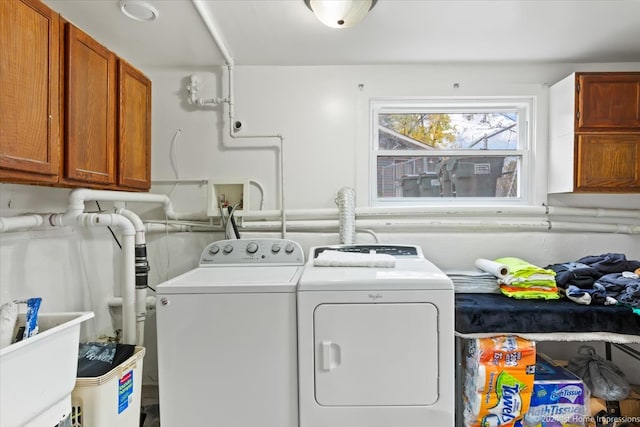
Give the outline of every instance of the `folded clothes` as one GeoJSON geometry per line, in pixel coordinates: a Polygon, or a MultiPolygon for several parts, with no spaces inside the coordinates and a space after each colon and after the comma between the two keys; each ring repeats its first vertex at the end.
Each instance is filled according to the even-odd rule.
{"type": "Polygon", "coordinates": [[[510,257],[496,259],[495,262],[503,264],[509,267],[509,274],[504,277],[499,278],[500,290],[503,295],[518,299],[559,299],[558,289],[555,281],[555,271],[542,268],[519,258],[510,257]]]}
{"type": "Polygon", "coordinates": [[[379,254],[371,253],[367,254],[363,253],[355,253],[327,250],[325,250],[316,257],[313,262],[313,266],[334,267],[376,267],[391,268],[395,267],[395,258],[388,254],[379,254]]]}
{"type": "Polygon", "coordinates": [[[500,288],[501,293],[506,296],[518,299],[537,299],[554,300],[560,298],[557,288],[550,288],[547,290],[523,290],[519,288],[514,288],[503,285],[501,285],[500,288]]]}
{"type": "Polygon", "coordinates": [[[520,278],[528,278],[535,274],[541,274],[555,276],[555,272],[552,270],[542,268],[519,258],[513,257],[505,257],[494,260],[496,262],[507,265],[509,267],[510,273],[507,277],[520,278]]]}
{"type": "Polygon", "coordinates": [[[598,271],[602,275],[613,273],[621,273],[625,271],[629,271],[633,272],[635,269],[640,268],[640,261],[628,260],[624,254],[618,253],[607,253],[602,255],[592,256],[586,256],[576,261],[590,266],[598,271]]]}
{"type": "Polygon", "coordinates": [[[574,286],[580,288],[591,288],[593,284],[602,274],[589,265],[578,262],[568,262],[564,263],[554,264],[545,267],[546,269],[550,269],[556,272],[555,280],[558,286],[562,288],[566,288],[570,286],[574,286]]]}

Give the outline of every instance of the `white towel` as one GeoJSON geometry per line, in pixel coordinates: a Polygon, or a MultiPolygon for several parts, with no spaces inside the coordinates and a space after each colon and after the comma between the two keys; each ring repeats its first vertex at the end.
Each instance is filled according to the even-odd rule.
{"type": "Polygon", "coordinates": [[[325,250],[316,257],[313,262],[313,266],[330,267],[374,267],[391,268],[395,267],[395,259],[393,256],[386,254],[366,253],[353,253],[329,250],[325,250]]]}

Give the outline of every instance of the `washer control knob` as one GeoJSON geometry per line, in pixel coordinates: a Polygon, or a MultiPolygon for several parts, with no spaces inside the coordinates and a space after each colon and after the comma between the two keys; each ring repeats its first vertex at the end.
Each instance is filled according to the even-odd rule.
{"type": "Polygon", "coordinates": [[[233,250],[233,246],[230,244],[226,244],[223,249],[223,253],[226,254],[228,254],[232,252],[233,250]]]}
{"type": "Polygon", "coordinates": [[[275,254],[279,253],[281,249],[281,246],[278,244],[273,244],[272,249],[271,247],[271,252],[275,254]]]}
{"type": "Polygon", "coordinates": [[[215,254],[219,253],[220,249],[218,245],[213,245],[209,250],[209,254],[213,255],[217,255],[215,254]]]}
{"type": "Polygon", "coordinates": [[[285,246],[285,251],[287,254],[291,254],[294,251],[295,247],[293,244],[290,243],[285,246]]]}
{"type": "Polygon", "coordinates": [[[249,242],[247,245],[246,249],[247,253],[252,254],[256,253],[257,252],[259,247],[257,243],[253,242],[249,242]]]}

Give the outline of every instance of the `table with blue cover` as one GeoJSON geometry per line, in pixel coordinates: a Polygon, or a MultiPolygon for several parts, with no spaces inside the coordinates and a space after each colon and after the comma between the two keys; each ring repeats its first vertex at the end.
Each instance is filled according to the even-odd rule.
{"type": "MultiPolygon", "coordinates": [[[[606,343],[606,359],[611,360],[611,346],[640,361],[640,352],[627,345],[633,343],[640,343],[640,315],[634,313],[630,308],[621,306],[601,306],[581,305],[567,299],[553,300],[536,300],[516,299],[493,293],[456,293],[455,298],[456,372],[456,386],[459,391],[463,388],[462,361],[462,338],[479,338],[503,335],[517,335],[523,338],[535,341],[601,341],[606,343]]],[[[462,426],[462,416],[456,411],[456,426],[462,426]]],[[[457,393],[457,407],[462,409],[461,393],[457,393]]]]}
{"type": "Polygon", "coordinates": [[[640,315],[636,314],[628,307],[616,306],[581,305],[566,299],[555,300],[521,299],[510,298],[500,294],[486,293],[457,293],[455,297],[455,331],[457,336],[465,338],[474,338],[510,334],[537,341],[603,341],[622,344],[640,343],[640,315]]]}

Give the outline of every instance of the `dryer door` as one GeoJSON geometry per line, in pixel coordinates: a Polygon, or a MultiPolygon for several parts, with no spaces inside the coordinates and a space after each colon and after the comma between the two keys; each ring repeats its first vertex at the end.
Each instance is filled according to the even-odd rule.
{"type": "Polygon", "coordinates": [[[435,403],[438,398],[438,323],[437,308],[431,303],[390,303],[386,304],[349,303],[345,304],[322,304],[317,307],[314,314],[315,372],[315,398],[321,406],[372,406],[427,405],[435,403]]]}

